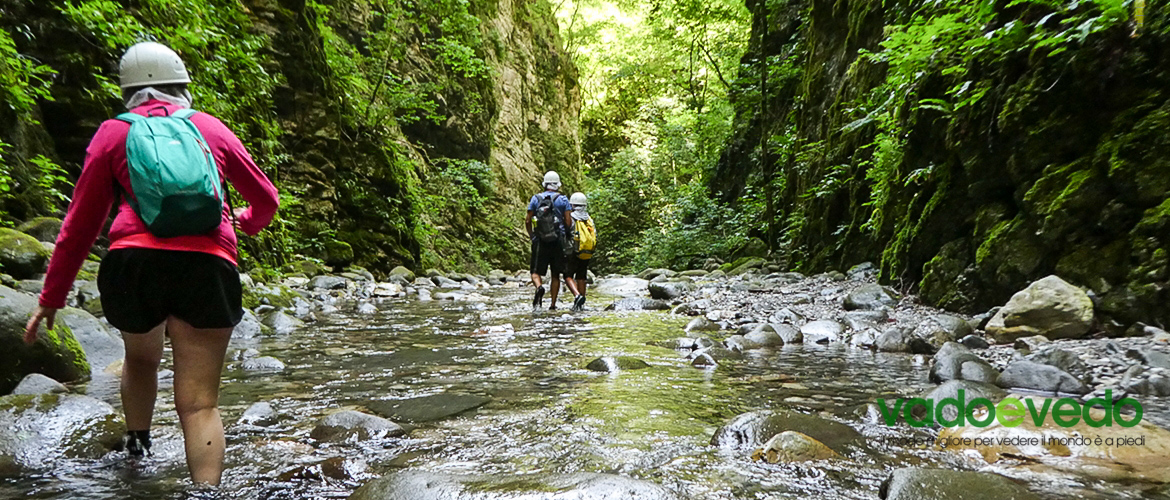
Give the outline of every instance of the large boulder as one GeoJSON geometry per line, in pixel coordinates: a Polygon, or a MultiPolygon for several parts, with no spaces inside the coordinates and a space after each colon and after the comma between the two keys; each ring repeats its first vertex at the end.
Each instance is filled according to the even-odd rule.
{"type": "Polygon", "coordinates": [[[12,229],[0,228],[0,269],[17,280],[30,279],[35,275],[43,272],[52,253],[34,237],[12,229]]]}
{"type": "Polygon", "coordinates": [[[866,284],[859,287],[845,297],[843,301],[843,307],[847,310],[877,310],[886,307],[892,307],[897,304],[898,300],[896,294],[886,288],[876,284],[866,284]]]}
{"type": "Polygon", "coordinates": [[[987,362],[963,345],[955,342],[946,342],[934,356],[933,363],[929,372],[929,381],[939,383],[951,380],[973,380],[988,383],[995,383],[999,374],[997,370],[987,362]]]}
{"type": "Polygon", "coordinates": [[[351,410],[347,410],[331,414],[324,418],[311,432],[310,437],[315,440],[330,442],[361,441],[402,436],[407,432],[400,426],[383,418],[351,410]]]}
{"type": "Polygon", "coordinates": [[[973,329],[967,321],[953,315],[937,314],[921,321],[914,331],[915,336],[926,340],[935,347],[939,347],[948,342],[952,342],[974,333],[973,329]]]}
{"type": "Polygon", "coordinates": [[[996,384],[1001,387],[1027,389],[1054,394],[1085,394],[1089,392],[1089,388],[1079,379],[1055,366],[1019,359],[1009,364],[997,379],[996,384]]]}
{"type": "Polygon", "coordinates": [[[61,228],[63,221],[60,219],[52,217],[38,217],[24,223],[17,227],[17,231],[27,234],[42,242],[51,243],[55,243],[61,228]]]}
{"type": "Polygon", "coordinates": [[[1035,335],[1042,335],[1050,339],[1082,338],[1090,331],[1094,315],[1093,302],[1085,292],[1056,276],[1048,276],[1031,284],[1023,290],[1016,293],[991,319],[986,327],[987,333],[1001,343],[1011,342],[1019,338],[1035,335]]]}
{"type": "Polygon", "coordinates": [[[552,474],[528,474],[512,476],[457,475],[433,472],[406,470],[371,481],[357,490],[350,496],[351,500],[679,500],[679,496],[664,487],[645,481],[616,475],[588,473],[552,474]]]}
{"type": "Polygon", "coordinates": [[[880,486],[879,497],[884,500],[980,500],[992,498],[1006,500],[1039,500],[1039,497],[1008,478],[994,474],[946,469],[928,469],[905,468],[895,470],[880,486]]]}
{"type": "Polygon", "coordinates": [[[23,340],[25,326],[37,303],[35,298],[0,285],[0,393],[8,394],[29,373],[41,373],[64,383],[86,380],[90,375],[90,367],[84,350],[65,323],[59,321],[52,330],[47,330],[43,321],[40,327],[36,341],[31,345],[25,344],[23,340]]]}
{"type": "Polygon", "coordinates": [[[416,276],[414,272],[402,266],[398,266],[390,271],[389,275],[393,277],[395,276],[399,277],[403,280],[408,283],[414,281],[416,276]]]}
{"type": "Polygon", "coordinates": [[[490,398],[478,395],[451,393],[445,392],[437,394],[406,399],[373,401],[366,404],[369,409],[375,413],[394,420],[415,423],[429,422],[445,419],[480,407],[490,402],[490,398]]]}
{"type": "Polygon", "coordinates": [[[847,425],[817,416],[779,410],[759,410],[738,415],[716,431],[711,440],[711,444],[726,449],[758,448],[765,444],[771,437],[786,431],[794,431],[808,436],[824,444],[838,453],[845,453],[848,446],[860,446],[863,442],[862,436],[855,430],[847,425]]]}
{"type": "Polygon", "coordinates": [[[62,394],[43,394],[39,395],[11,395],[0,398],[0,476],[52,467],[61,458],[98,459],[119,444],[124,431],[121,415],[107,403],[85,396],[62,394]]]}
{"type": "Polygon", "coordinates": [[[72,335],[81,346],[84,351],[91,370],[91,375],[95,375],[103,370],[112,363],[124,358],[125,351],[123,339],[116,331],[112,331],[104,322],[84,310],[68,307],[57,311],[56,320],[60,325],[69,329],[72,335]]]}
{"type": "Polygon", "coordinates": [[[807,323],[800,327],[800,331],[803,337],[804,343],[833,343],[840,342],[845,332],[845,326],[833,320],[818,320],[807,323]]]}
{"type": "Polygon", "coordinates": [[[784,431],[774,436],[765,443],[762,448],[755,451],[752,455],[753,460],[764,460],[770,463],[788,463],[839,458],[840,455],[819,441],[797,431],[784,431]]]}
{"type": "Polygon", "coordinates": [[[670,281],[666,282],[652,282],[648,284],[648,288],[650,295],[653,299],[666,300],[673,300],[683,296],[686,293],[694,290],[697,287],[692,283],[688,281],[670,281]]]}

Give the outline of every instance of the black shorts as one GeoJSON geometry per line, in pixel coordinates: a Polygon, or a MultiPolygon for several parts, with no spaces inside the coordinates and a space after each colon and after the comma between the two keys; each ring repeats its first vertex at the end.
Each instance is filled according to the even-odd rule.
{"type": "Polygon", "coordinates": [[[552,274],[557,275],[561,274],[563,270],[565,258],[563,249],[559,242],[544,243],[537,240],[532,243],[532,257],[530,263],[530,272],[539,275],[544,275],[551,268],[552,274]]]}
{"type": "Polygon", "coordinates": [[[575,256],[566,258],[565,274],[567,278],[572,278],[578,280],[586,280],[588,268],[591,259],[581,259],[575,256]]]}
{"type": "Polygon", "coordinates": [[[197,328],[233,328],[242,318],[242,290],[236,266],[221,257],[200,252],[164,250],[139,248],[113,249],[102,259],[97,280],[104,314],[111,325],[125,333],[147,333],[171,316],[181,319],[197,328]]]}

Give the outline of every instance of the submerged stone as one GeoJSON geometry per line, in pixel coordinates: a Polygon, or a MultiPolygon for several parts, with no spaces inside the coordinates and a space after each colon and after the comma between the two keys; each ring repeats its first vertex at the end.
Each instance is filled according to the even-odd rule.
{"type": "Polygon", "coordinates": [[[0,398],[0,474],[10,474],[51,467],[59,457],[97,459],[119,444],[124,431],[121,414],[105,402],[86,396],[63,394],[41,394],[37,395],[11,395],[0,398]]]}
{"type": "Polygon", "coordinates": [[[642,369],[650,367],[646,362],[638,358],[623,356],[618,356],[614,357],[604,357],[598,358],[590,362],[586,367],[586,369],[597,372],[604,372],[609,373],[624,370],[633,370],[642,369]]]}
{"type": "Polygon", "coordinates": [[[421,471],[407,470],[374,480],[361,487],[350,496],[350,500],[680,500],[679,496],[664,487],[645,481],[617,475],[589,473],[502,475],[458,475],[421,471]]]}
{"type": "Polygon", "coordinates": [[[365,406],[375,413],[393,420],[415,423],[427,422],[445,419],[482,406],[490,402],[491,398],[476,395],[449,393],[441,393],[433,395],[397,400],[384,400],[368,402],[365,406]]]}
{"type": "Polygon", "coordinates": [[[326,417],[312,430],[310,437],[318,441],[338,442],[351,441],[360,441],[401,436],[407,432],[400,426],[383,418],[351,410],[335,412],[326,417]]]}
{"type": "Polygon", "coordinates": [[[863,444],[862,436],[850,426],[817,416],[781,410],[759,410],[738,415],[716,431],[711,440],[711,444],[721,448],[738,449],[760,447],[773,436],[785,431],[796,431],[820,442],[838,453],[844,453],[849,446],[859,446],[863,444]]]}
{"type": "Polygon", "coordinates": [[[884,500],[980,500],[993,498],[999,500],[1039,500],[1038,496],[1005,477],[994,474],[944,469],[926,469],[904,468],[895,470],[881,486],[879,496],[884,500]]]}

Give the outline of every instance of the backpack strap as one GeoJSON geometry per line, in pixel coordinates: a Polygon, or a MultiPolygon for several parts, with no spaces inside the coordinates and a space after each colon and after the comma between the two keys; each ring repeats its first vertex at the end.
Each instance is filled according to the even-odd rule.
{"type": "Polygon", "coordinates": [[[133,124],[145,119],[146,118],[135,113],[130,112],[126,112],[118,115],[116,119],[133,125],[133,124]]]}
{"type": "Polygon", "coordinates": [[[170,115],[177,118],[185,119],[189,120],[197,111],[193,109],[189,108],[183,108],[170,115]]]}

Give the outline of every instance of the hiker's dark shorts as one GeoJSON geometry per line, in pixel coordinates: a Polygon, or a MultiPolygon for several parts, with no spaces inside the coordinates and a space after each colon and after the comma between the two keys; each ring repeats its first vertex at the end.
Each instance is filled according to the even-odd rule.
{"type": "Polygon", "coordinates": [[[111,251],[102,259],[97,280],[104,314],[111,325],[125,333],[147,333],[171,316],[184,320],[196,328],[233,328],[242,318],[242,291],[237,268],[227,260],[208,253],[138,248],[125,248],[111,251]]]}
{"type": "Polygon", "coordinates": [[[557,275],[561,274],[564,268],[565,256],[559,242],[544,243],[537,240],[532,243],[532,257],[530,263],[530,272],[536,274],[543,276],[551,268],[552,273],[557,275]]]}
{"type": "Polygon", "coordinates": [[[581,259],[575,256],[566,258],[565,273],[565,278],[572,278],[578,280],[586,280],[588,268],[591,259],[581,259]]]}

